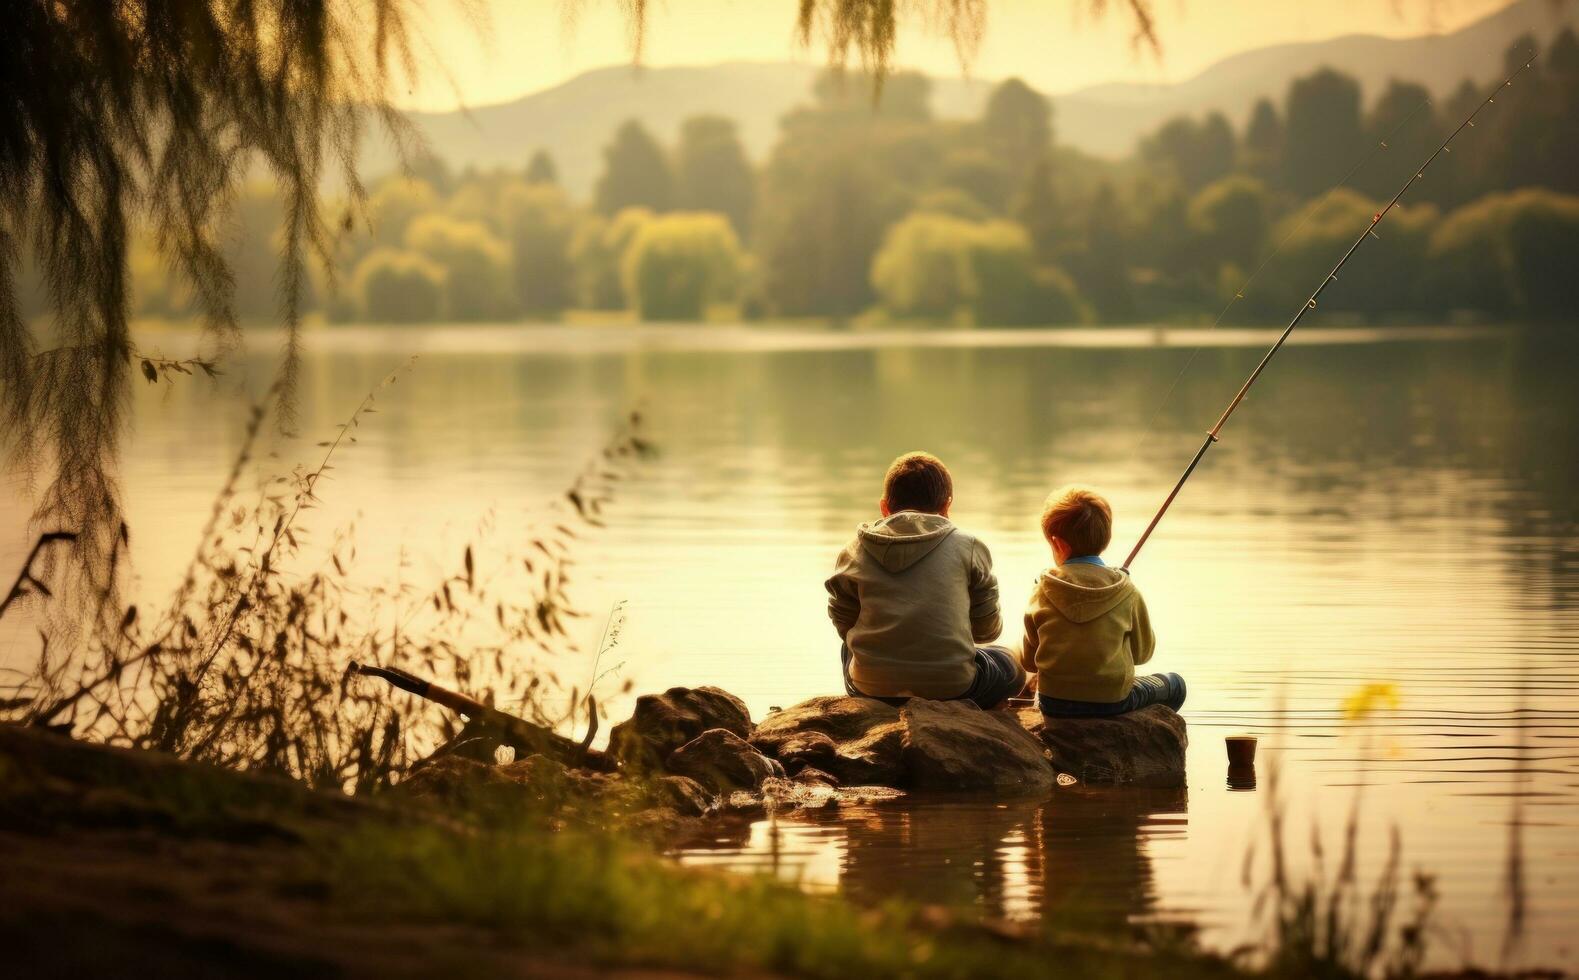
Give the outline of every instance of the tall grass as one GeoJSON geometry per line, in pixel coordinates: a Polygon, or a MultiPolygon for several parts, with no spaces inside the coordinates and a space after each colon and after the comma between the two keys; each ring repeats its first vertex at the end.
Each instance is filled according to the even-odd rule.
{"type": "MultiPolygon", "coordinates": [[[[1368,885],[1361,874],[1359,846],[1362,795],[1357,790],[1345,822],[1336,859],[1330,866],[1318,824],[1312,823],[1310,846],[1311,868],[1306,875],[1292,873],[1280,768],[1275,762],[1268,767],[1265,804],[1269,874],[1257,893],[1252,914],[1268,926],[1265,944],[1245,951],[1272,976],[1350,980],[1373,977],[1404,978],[1419,975],[1438,898],[1434,877],[1419,871],[1406,876],[1402,865],[1402,842],[1396,825],[1391,829],[1386,860],[1368,885]]],[[[1246,855],[1242,880],[1247,890],[1253,887],[1251,870],[1255,854],[1253,847],[1246,855]]]]}
{"type": "MultiPolygon", "coordinates": [[[[352,659],[421,671],[550,727],[571,720],[551,704],[583,705],[585,691],[561,699],[558,677],[537,658],[575,649],[570,625],[584,614],[570,598],[571,552],[580,536],[603,525],[602,513],[629,464],[652,450],[639,433],[640,417],[632,413],[520,542],[489,539],[467,543],[448,571],[425,583],[379,580],[372,586],[357,584],[355,527],[340,528],[322,549],[311,548],[304,517],[322,503],[318,493],[402,370],[386,377],[322,443],[318,462],[283,475],[261,475],[260,490],[244,493],[265,419],[279,399],[276,387],[253,409],[226,480],[215,498],[191,558],[171,599],[153,610],[130,604],[99,615],[96,608],[119,601],[115,589],[68,597],[50,593],[47,534],[21,571],[0,616],[30,602],[41,611],[40,657],[29,674],[0,696],[0,717],[63,729],[102,741],[236,768],[274,770],[315,786],[360,790],[388,783],[418,752],[454,734],[457,722],[428,705],[374,684],[354,683],[346,668],[352,659]]],[[[130,532],[123,526],[110,562],[124,564],[130,532]]]]}

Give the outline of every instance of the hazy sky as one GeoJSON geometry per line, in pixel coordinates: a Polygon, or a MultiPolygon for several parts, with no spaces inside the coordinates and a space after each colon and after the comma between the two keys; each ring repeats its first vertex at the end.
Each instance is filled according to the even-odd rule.
{"type": "MultiPolygon", "coordinates": [[[[1090,0],[988,0],[987,33],[970,73],[989,80],[1017,74],[1043,90],[1056,93],[1106,81],[1178,81],[1236,51],[1278,42],[1321,39],[1353,32],[1400,36],[1452,30],[1506,5],[1509,0],[1152,0],[1164,48],[1160,59],[1132,46],[1133,23],[1122,9],[1125,0],[1109,0],[1110,12],[1098,20],[1085,13],[1090,0]]],[[[631,46],[624,10],[629,0],[480,0],[489,24],[484,37],[445,0],[430,0],[422,27],[449,79],[433,69],[399,101],[415,108],[450,108],[460,101],[473,106],[495,103],[552,86],[591,68],[631,63],[631,46]]],[[[643,62],[650,65],[707,64],[733,60],[795,60],[821,63],[824,52],[802,48],[794,34],[796,0],[652,0],[643,62]]],[[[935,73],[961,71],[951,41],[917,23],[900,34],[897,63],[935,73]]]]}

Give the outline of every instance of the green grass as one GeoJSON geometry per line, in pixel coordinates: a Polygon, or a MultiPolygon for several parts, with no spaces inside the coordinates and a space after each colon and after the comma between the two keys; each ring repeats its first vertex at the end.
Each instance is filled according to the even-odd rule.
{"type": "Polygon", "coordinates": [[[1224,962],[1197,952],[1096,944],[1046,935],[1007,940],[978,927],[967,914],[923,927],[915,909],[898,904],[865,910],[836,897],[809,895],[771,879],[684,869],[607,834],[531,829],[460,834],[437,829],[371,828],[333,842],[325,869],[346,909],[401,921],[464,923],[491,930],[524,945],[571,950],[592,962],[674,967],[715,972],[763,971],[804,977],[903,976],[922,978],[1044,974],[1053,963],[1063,975],[1089,977],[1170,976],[1176,980],[1235,974],[1224,962]]]}

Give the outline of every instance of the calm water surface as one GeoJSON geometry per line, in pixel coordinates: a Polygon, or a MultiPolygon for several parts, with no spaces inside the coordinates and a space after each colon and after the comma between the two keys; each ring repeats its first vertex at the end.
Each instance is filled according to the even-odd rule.
{"type": "MultiPolygon", "coordinates": [[[[1312,823],[1333,847],[1358,792],[1366,875],[1376,874],[1396,825],[1406,866],[1435,873],[1442,891],[1443,956],[1495,960],[1504,935],[1509,819],[1521,807],[1530,905],[1523,959],[1579,968],[1571,927],[1579,918],[1579,559],[1578,346],[1513,332],[1309,333],[1268,372],[1134,568],[1161,638],[1155,666],[1189,678],[1190,786],[1178,792],[1060,790],[1047,799],[995,802],[946,799],[783,816],[730,828],[680,856],[694,863],[774,870],[811,888],[976,904],[996,914],[1119,929],[1144,921],[1199,923],[1208,942],[1226,947],[1253,934],[1242,867],[1264,868],[1268,767],[1280,770],[1296,864],[1306,861],[1312,823]],[[1221,737],[1242,732],[1261,737],[1261,791],[1227,791],[1221,737]],[[1397,704],[1351,720],[1344,701],[1365,684],[1395,684],[1397,704]]],[[[1267,334],[1147,331],[961,332],[873,335],[714,328],[631,329],[454,329],[435,333],[354,329],[316,334],[304,368],[300,441],[275,440],[282,468],[312,454],[382,374],[420,353],[412,372],[381,400],[328,486],[319,534],[357,517],[363,569],[440,568],[490,519],[503,527],[555,497],[628,407],[642,406],[661,454],[618,497],[607,530],[581,552],[584,645],[594,648],[608,607],[627,601],[626,638],[601,688],[616,718],[631,704],[617,689],[715,683],[742,696],[755,713],[840,689],[835,638],[825,619],[822,581],[856,522],[873,517],[883,467],[898,452],[925,447],[948,460],[956,480],[955,518],[993,548],[1010,623],[1046,559],[1035,525],[1041,499],[1057,484],[1081,480],[1109,489],[1118,517],[1114,548],[1120,558],[1266,342],[1267,334]],[[1207,343],[1180,379],[1193,344],[1207,343]]],[[[245,408],[235,391],[262,392],[273,364],[267,339],[213,390],[200,383],[139,389],[126,477],[142,590],[168,595],[240,439],[245,408]]],[[[24,544],[25,487],[6,488],[0,567],[13,567],[24,544]]],[[[174,355],[190,345],[188,335],[149,333],[143,345],[174,355]]],[[[0,637],[13,659],[27,641],[14,623],[0,637]]],[[[563,673],[589,673],[590,663],[565,661],[563,673]]]]}

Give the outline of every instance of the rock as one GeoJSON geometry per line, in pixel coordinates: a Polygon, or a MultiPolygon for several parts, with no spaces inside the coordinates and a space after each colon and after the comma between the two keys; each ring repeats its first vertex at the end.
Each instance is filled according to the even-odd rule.
{"type": "Polygon", "coordinates": [[[778,757],[779,748],[786,742],[810,732],[822,733],[841,744],[864,736],[877,726],[898,721],[900,709],[875,699],[840,696],[817,697],[771,714],[755,730],[750,741],[766,754],[778,757]]]}
{"type": "Polygon", "coordinates": [[[763,755],[735,733],[724,729],[710,729],[675,750],[666,760],[666,768],[672,773],[690,777],[714,792],[726,793],[738,790],[757,790],[768,778],[782,778],[785,772],[779,763],[763,755]]]}
{"type": "Polygon", "coordinates": [[[829,770],[845,784],[895,786],[902,782],[904,773],[902,754],[904,734],[903,721],[897,720],[875,727],[863,737],[840,746],[829,770]]]}
{"type": "Polygon", "coordinates": [[[728,794],[723,801],[723,807],[727,812],[745,815],[794,809],[817,809],[827,805],[834,798],[837,791],[833,788],[822,784],[807,784],[776,777],[764,781],[757,791],[738,791],[728,794]]]}
{"type": "Polygon", "coordinates": [[[504,777],[518,782],[530,784],[552,784],[569,778],[569,771],[563,763],[542,754],[535,754],[497,766],[496,771],[504,777]]]}
{"type": "Polygon", "coordinates": [[[840,785],[840,781],[832,775],[821,770],[809,766],[795,773],[793,778],[796,782],[809,785],[825,785],[836,788],[840,785]]]}
{"type": "Polygon", "coordinates": [[[806,768],[826,767],[832,764],[837,753],[837,744],[829,735],[816,731],[809,731],[792,736],[779,744],[777,757],[789,773],[794,774],[806,768]]]}
{"type": "Polygon", "coordinates": [[[463,809],[474,806],[483,796],[501,796],[522,792],[519,781],[506,778],[496,767],[456,754],[451,754],[434,759],[411,772],[390,790],[395,797],[421,800],[445,808],[463,809]]]}
{"type": "Polygon", "coordinates": [[[903,725],[898,708],[873,699],[831,696],[818,697],[768,716],[751,737],[752,744],[769,757],[782,759],[782,753],[810,752],[823,753],[820,740],[808,736],[821,734],[835,744],[832,756],[819,755],[815,767],[829,773],[846,785],[895,785],[902,776],[903,725]]]}
{"type": "Polygon", "coordinates": [[[1009,713],[984,710],[969,701],[933,701],[917,699],[907,703],[900,714],[905,725],[903,752],[907,785],[922,790],[1022,790],[1028,793],[1043,792],[1054,784],[1056,774],[1046,758],[1041,743],[1009,713]]]}
{"type": "Polygon", "coordinates": [[[1110,718],[1045,719],[1034,708],[1020,711],[1020,720],[1048,750],[1053,768],[1059,773],[1067,773],[1084,782],[1095,784],[1119,784],[1171,788],[1185,785],[1185,752],[1188,742],[1185,720],[1167,706],[1157,705],[1124,715],[1110,718]]]}
{"type": "Polygon", "coordinates": [[[838,788],[826,784],[780,778],[768,778],[757,791],[738,791],[728,794],[721,802],[725,811],[737,815],[750,815],[788,810],[804,810],[840,807],[850,805],[871,805],[890,802],[907,796],[903,791],[889,787],[873,786],[838,788]]]}
{"type": "Polygon", "coordinates": [[[1117,718],[1045,721],[1034,708],[1019,712],[983,711],[968,702],[909,701],[902,709],[870,698],[818,697],[768,715],[750,737],[751,745],[795,774],[817,773],[798,782],[818,782],[824,773],[845,787],[876,785],[927,790],[993,790],[1034,793],[1050,788],[1061,773],[1087,783],[1122,783],[1160,787],[1184,786],[1185,724],[1177,714],[1160,705],[1117,718]]]}
{"type": "Polygon", "coordinates": [[[715,807],[715,799],[698,782],[688,777],[679,775],[667,775],[658,778],[652,782],[650,795],[659,806],[673,810],[682,816],[695,817],[706,815],[715,807]]]}
{"type": "Polygon", "coordinates": [[[644,695],[638,698],[633,717],[611,729],[610,751],[621,764],[636,768],[651,769],[661,766],[672,752],[711,729],[723,729],[743,739],[751,737],[753,728],[749,713],[742,701],[729,693],[714,687],[686,688],[677,686],[659,695],[644,695]]]}

